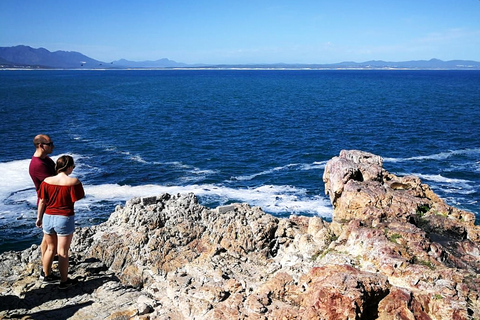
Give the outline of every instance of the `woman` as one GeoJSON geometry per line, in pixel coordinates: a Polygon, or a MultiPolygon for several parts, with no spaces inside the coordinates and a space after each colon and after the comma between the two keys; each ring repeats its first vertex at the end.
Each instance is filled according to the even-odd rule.
{"type": "Polygon", "coordinates": [[[55,168],[57,175],[46,178],[41,184],[38,193],[39,203],[36,223],[37,227],[43,227],[44,236],[47,244],[47,248],[42,261],[44,274],[45,274],[44,281],[49,282],[54,282],[59,280],[52,272],[52,263],[56,251],[58,255],[60,275],[60,283],[59,288],[63,289],[75,284],[75,281],[68,279],[68,273],[69,261],[68,253],[73,236],[75,227],[74,218],[74,203],[84,197],[84,190],[82,184],[77,178],[69,177],[75,167],[73,157],[65,155],[58,158],[55,168]]]}

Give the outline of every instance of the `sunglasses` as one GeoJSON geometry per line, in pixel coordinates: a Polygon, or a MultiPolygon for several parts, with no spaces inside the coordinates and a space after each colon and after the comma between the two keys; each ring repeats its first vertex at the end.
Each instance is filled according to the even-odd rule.
{"type": "Polygon", "coordinates": [[[52,142],[48,142],[50,143],[42,143],[42,145],[52,146],[55,144],[52,142]]]}

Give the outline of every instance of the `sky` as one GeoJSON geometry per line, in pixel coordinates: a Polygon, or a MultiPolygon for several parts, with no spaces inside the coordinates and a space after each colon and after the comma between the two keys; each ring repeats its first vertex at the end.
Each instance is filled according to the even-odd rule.
{"type": "Polygon", "coordinates": [[[445,61],[458,59],[480,61],[480,0],[406,0],[400,1],[378,0],[198,0],[107,0],[0,0],[0,47],[23,45],[55,51],[59,50],[79,52],[97,60],[108,62],[124,59],[135,61],[156,60],[164,58],[184,63],[231,64],[274,63],[334,63],[346,61],[364,62],[372,60],[399,61],[440,59],[445,61]]]}

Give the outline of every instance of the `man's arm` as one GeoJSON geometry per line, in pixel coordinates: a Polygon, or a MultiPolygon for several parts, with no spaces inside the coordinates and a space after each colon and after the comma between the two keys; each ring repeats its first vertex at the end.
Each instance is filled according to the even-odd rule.
{"type": "Polygon", "coordinates": [[[46,205],[43,199],[39,199],[38,207],[37,211],[37,215],[36,226],[40,228],[42,227],[43,223],[43,216],[45,211],[46,205]]]}

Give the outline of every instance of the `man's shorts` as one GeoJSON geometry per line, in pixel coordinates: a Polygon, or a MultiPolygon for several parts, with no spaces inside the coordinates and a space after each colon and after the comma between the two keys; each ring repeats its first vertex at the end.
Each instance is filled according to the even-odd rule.
{"type": "Polygon", "coordinates": [[[75,225],[74,216],[68,216],[54,215],[44,214],[42,223],[43,227],[43,232],[50,235],[55,234],[58,236],[67,236],[73,234],[75,229],[75,225]]]}

